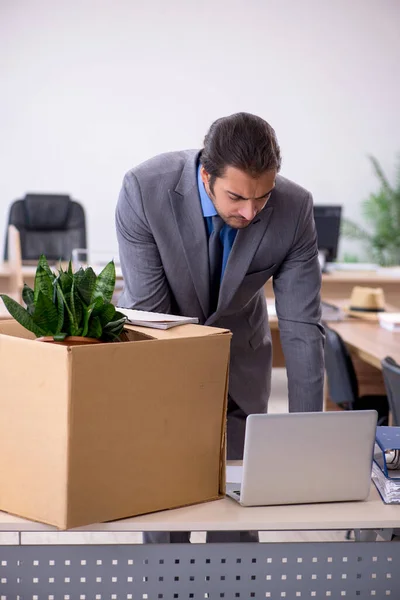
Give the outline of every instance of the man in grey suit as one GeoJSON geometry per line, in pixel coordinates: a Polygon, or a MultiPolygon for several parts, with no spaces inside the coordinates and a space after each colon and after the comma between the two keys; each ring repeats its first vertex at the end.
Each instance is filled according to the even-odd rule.
{"type": "MultiPolygon", "coordinates": [[[[155,157],[129,171],[125,176],[116,211],[116,222],[121,264],[124,278],[124,289],[118,305],[125,307],[197,317],[201,324],[231,329],[233,335],[231,349],[227,433],[228,460],[242,458],[246,416],[252,413],[267,412],[272,366],[271,338],[263,286],[272,276],[281,341],[287,369],[290,411],[317,411],[322,409],[324,368],[323,359],[324,332],[320,322],[320,293],[321,279],[311,193],[278,174],[281,161],[278,143],[273,128],[261,118],[244,112],[216,120],[205,137],[204,149],[173,152],[155,157]]],[[[164,533],[156,536],[157,541],[182,541],[186,536],[164,533]]],[[[246,531],[240,538],[246,541],[246,531]]],[[[148,541],[156,539],[149,534],[148,541]]]]}

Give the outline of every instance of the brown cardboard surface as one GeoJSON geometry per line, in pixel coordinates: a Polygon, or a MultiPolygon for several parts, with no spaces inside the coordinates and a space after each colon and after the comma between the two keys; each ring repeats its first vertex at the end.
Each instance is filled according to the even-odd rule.
{"type": "Polygon", "coordinates": [[[0,408],[0,505],[3,510],[33,519],[62,526],[64,521],[66,497],[68,406],[68,391],[67,348],[54,346],[25,339],[2,335],[0,339],[0,377],[1,383],[0,408]]]}
{"type": "Polygon", "coordinates": [[[14,321],[0,323],[0,375],[2,383],[0,402],[0,454],[8,458],[0,465],[0,509],[25,517],[66,528],[121,518],[214,499],[224,493],[225,457],[225,422],[228,375],[230,332],[209,328],[211,335],[183,333],[175,330],[202,326],[187,325],[167,330],[156,330],[156,335],[169,334],[162,339],[148,339],[148,328],[133,328],[133,335],[138,341],[70,347],[42,343],[17,336],[25,334],[14,321]]]}

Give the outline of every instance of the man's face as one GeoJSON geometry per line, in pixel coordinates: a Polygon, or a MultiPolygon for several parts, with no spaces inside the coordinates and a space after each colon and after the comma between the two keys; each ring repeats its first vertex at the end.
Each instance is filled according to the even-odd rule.
{"type": "Polygon", "coordinates": [[[201,177],[207,193],[211,199],[219,215],[227,224],[236,229],[241,229],[247,227],[257,215],[265,206],[275,185],[275,181],[277,173],[277,170],[270,170],[255,178],[245,172],[233,167],[227,166],[223,176],[215,179],[212,193],[209,183],[210,176],[201,166],[201,177]]]}

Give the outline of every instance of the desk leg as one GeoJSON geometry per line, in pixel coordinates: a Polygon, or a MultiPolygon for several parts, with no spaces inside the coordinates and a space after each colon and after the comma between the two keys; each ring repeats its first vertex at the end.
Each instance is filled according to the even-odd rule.
{"type": "Polygon", "coordinates": [[[100,600],[185,599],[255,598],[259,599],[327,597],[338,598],[375,597],[380,600],[389,596],[395,599],[400,597],[400,544],[385,542],[310,542],[224,544],[74,545],[18,545],[0,546],[0,577],[2,598],[6,600],[41,598],[100,600]]]}
{"type": "Polygon", "coordinates": [[[355,541],[358,542],[375,542],[377,538],[378,532],[375,530],[362,530],[356,529],[355,531],[354,529],[355,541]]]}

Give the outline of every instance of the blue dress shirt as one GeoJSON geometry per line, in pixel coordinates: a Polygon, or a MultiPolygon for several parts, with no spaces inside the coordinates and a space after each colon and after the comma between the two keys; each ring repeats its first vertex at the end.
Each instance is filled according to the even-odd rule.
{"type": "MultiPolygon", "coordinates": [[[[198,187],[203,215],[206,222],[206,230],[209,236],[213,230],[212,217],[218,214],[212,202],[205,189],[200,173],[201,166],[199,164],[197,177],[198,187]]],[[[223,254],[221,276],[221,280],[222,280],[230,252],[232,248],[237,232],[238,231],[227,224],[223,224],[225,225],[221,228],[220,237],[223,248],[223,254]]]]}

